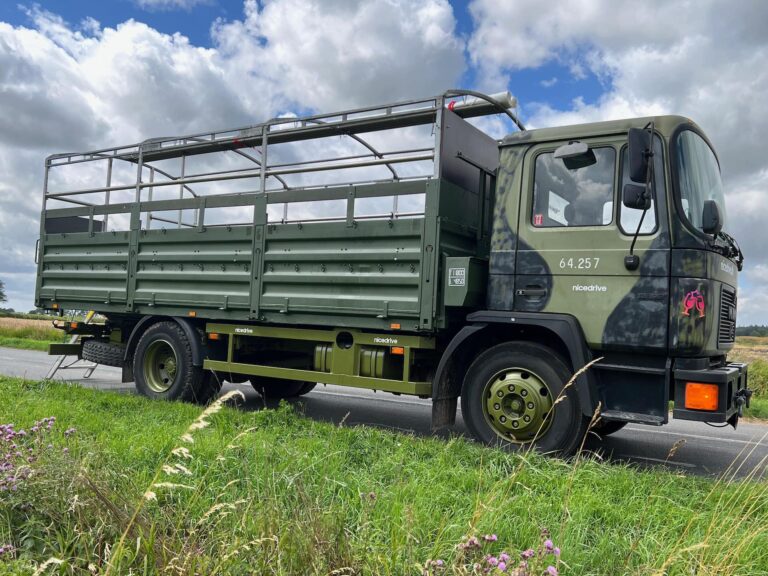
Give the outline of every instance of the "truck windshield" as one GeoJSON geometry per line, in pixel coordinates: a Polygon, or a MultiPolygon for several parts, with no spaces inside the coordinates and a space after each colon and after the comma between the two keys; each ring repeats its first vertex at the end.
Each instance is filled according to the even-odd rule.
{"type": "Polygon", "coordinates": [[[725,205],[723,189],[718,161],[715,155],[705,140],[696,133],[690,130],[684,130],[678,136],[675,144],[676,150],[678,183],[681,203],[685,216],[693,227],[702,231],[702,213],[704,202],[710,199],[715,200],[719,206],[724,224],[726,220],[725,215],[725,205]]]}

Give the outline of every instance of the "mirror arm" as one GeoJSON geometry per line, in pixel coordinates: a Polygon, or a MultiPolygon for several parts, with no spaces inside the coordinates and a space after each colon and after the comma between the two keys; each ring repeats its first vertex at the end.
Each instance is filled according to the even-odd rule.
{"type": "MultiPolygon", "coordinates": [[[[655,129],[653,120],[645,127],[650,130],[649,147],[646,155],[648,159],[648,163],[646,173],[645,189],[643,195],[644,200],[648,198],[649,191],[653,185],[654,173],[654,163],[653,140],[655,129]]],[[[640,257],[634,254],[634,250],[644,219],[649,208],[645,208],[642,213],[632,240],[629,253],[624,259],[625,269],[632,271],[638,269],[640,262],[640,257]]]]}

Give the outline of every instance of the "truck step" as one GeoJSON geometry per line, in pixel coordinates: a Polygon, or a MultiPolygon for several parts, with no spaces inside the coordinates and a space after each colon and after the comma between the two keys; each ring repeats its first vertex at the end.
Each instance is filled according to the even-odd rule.
{"type": "Polygon", "coordinates": [[[601,418],[607,421],[618,421],[644,424],[649,425],[660,426],[664,424],[666,420],[664,417],[639,413],[621,411],[617,410],[609,410],[601,412],[601,418]]]}

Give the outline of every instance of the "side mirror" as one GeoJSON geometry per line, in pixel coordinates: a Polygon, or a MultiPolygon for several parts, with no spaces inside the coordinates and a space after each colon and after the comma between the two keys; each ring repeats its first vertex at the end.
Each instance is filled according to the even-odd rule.
{"type": "Polygon", "coordinates": [[[573,170],[589,166],[595,164],[597,161],[594,153],[586,143],[574,141],[557,148],[554,153],[554,158],[563,160],[564,164],[568,170],[573,170]]]}
{"type": "Polygon", "coordinates": [[[706,234],[717,235],[721,230],[723,225],[721,212],[719,206],[715,200],[710,199],[704,202],[702,212],[702,231],[706,234]]]}
{"type": "Polygon", "coordinates": [[[651,134],[647,129],[631,128],[628,132],[629,177],[634,182],[645,183],[647,175],[649,161],[649,157],[651,153],[651,134]]]}
{"type": "Polygon", "coordinates": [[[647,210],[651,208],[651,198],[650,191],[646,194],[646,186],[628,183],[623,187],[622,200],[623,205],[630,209],[647,210]]]}

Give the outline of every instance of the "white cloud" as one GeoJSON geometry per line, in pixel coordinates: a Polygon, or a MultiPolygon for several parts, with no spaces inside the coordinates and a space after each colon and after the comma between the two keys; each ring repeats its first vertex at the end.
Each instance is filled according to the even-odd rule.
{"type": "Polygon", "coordinates": [[[558,83],[558,78],[556,77],[551,77],[553,78],[542,80],[540,83],[543,87],[548,88],[550,88],[554,86],[558,83]]]}
{"type": "Polygon", "coordinates": [[[215,2],[212,0],[135,0],[136,5],[143,9],[149,10],[164,11],[181,9],[184,10],[190,10],[199,5],[209,5],[215,2]]]}
{"type": "Polygon", "coordinates": [[[568,109],[555,109],[543,103],[522,103],[529,126],[548,126],[658,114],[682,114],[695,120],[711,138],[720,158],[727,194],[729,229],[738,238],[746,255],[741,321],[768,323],[768,308],[752,306],[765,295],[764,284],[750,282],[754,269],[768,264],[765,225],[768,220],[768,161],[764,153],[768,122],[763,103],[768,92],[768,36],[764,25],[768,18],[768,2],[728,2],[724,0],[707,0],[699,2],[657,0],[643,3],[590,0],[551,4],[543,11],[536,0],[517,0],[513,3],[476,0],[470,5],[476,28],[469,42],[471,60],[481,68],[484,82],[499,84],[514,78],[515,71],[554,61],[569,67],[577,80],[585,77],[586,70],[596,75],[607,88],[596,102],[588,104],[578,97],[568,109]]]}
{"type": "MultiPolygon", "coordinates": [[[[0,169],[0,276],[6,283],[12,307],[30,309],[34,290],[33,252],[38,229],[44,158],[51,153],[126,144],[152,137],[188,133],[253,124],[286,112],[331,111],[353,106],[435,94],[455,85],[464,69],[463,42],[457,37],[452,9],[446,0],[378,0],[371,2],[309,0],[246,1],[242,20],[213,22],[213,48],[197,47],[181,34],[166,35],[134,19],[106,29],[90,18],[73,27],[56,15],[36,8],[28,12],[31,22],[27,28],[0,23],[0,169]]],[[[143,1],[147,7],[190,7],[195,1],[143,1]]]]}
{"type": "Polygon", "coordinates": [[[262,9],[254,0],[246,0],[246,18],[242,21],[216,23],[213,34],[230,67],[243,70],[257,70],[289,99],[317,109],[331,110],[363,104],[386,102],[408,95],[425,96],[450,88],[464,70],[463,43],[454,34],[455,20],[450,5],[444,0],[403,0],[399,2],[350,2],[346,0],[326,0],[319,2],[288,0],[265,2],[262,9]]]}

